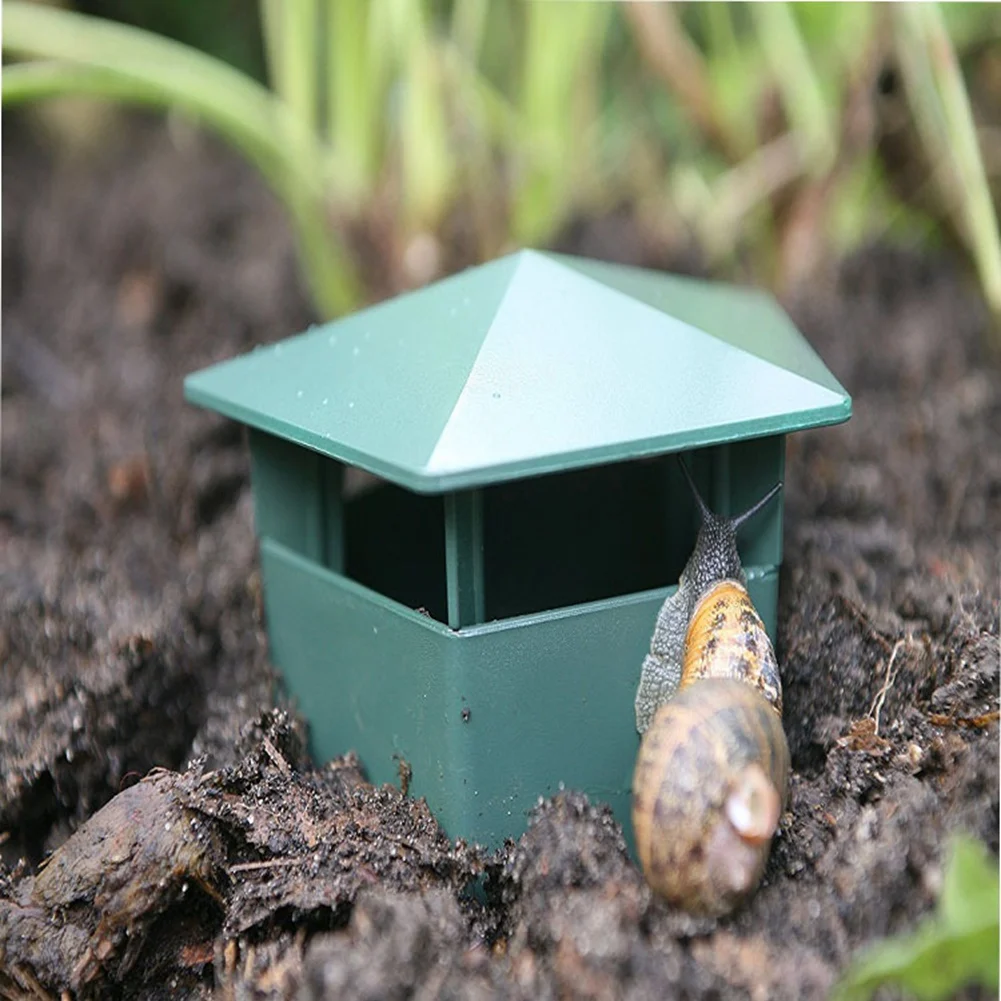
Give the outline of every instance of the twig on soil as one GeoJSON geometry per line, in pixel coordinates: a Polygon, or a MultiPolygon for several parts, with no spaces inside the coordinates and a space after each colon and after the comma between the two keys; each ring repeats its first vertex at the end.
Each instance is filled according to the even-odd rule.
{"type": "Polygon", "coordinates": [[[993,711],[974,717],[959,717],[942,714],[928,714],[927,720],[935,726],[948,727],[956,726],[966,728],[985,728],[1001,720],[1001,712],[993,711]]]}
{"type": "Polygon", "coordinates": [[[874,721],[874,736],[878,736],[879,724],[879,716],[887,695],[895,680],[894,663],[901,648],[906,644],[910,644],[913,640],[909,637],[897,641],[894,645],[887,664],[886,673],[882,687],[877,694],[869,713],[874,721]]]}
{"type": "Polygon", "coordinates": [[[888,662],[883,685],[877,694],[869,713],[874,720],[875,726],[874,735],[878,736],[879,722],[879,715],[886,697],[896,678],[896,673],[894,666],[897,656],[902,648],[918,647],[922,646],[913,636],[909,635],[895,642],[888,662]]]}
{"type": "MultiPolygon", "coordinates": [[[[291,778],[292,770],[287,760],[266,735],[262,735],[262,745],[267,755],[272,762],[286,778],[291,778]]],[[[315,827],[311,819],[299,803],[295,802],[294,806],[298,819],[298,828],[303,834],[309,846],[312,847],[316,844],[315,827]]]]}
{"type": "Polygon", "coordinates": [[[223,951],[224,967],[227,976],[231,976],[235,970],[238,954],[238,945],[236,939],[230,938],[226,943],[223,951]]]}
{"type": "Polygon", "coordinates": [[[229,874],[292,866],[304,863],[311,859],[312,855],[307,856],[299,856],[292,858],[285,858],[235,864],[227,869],[229,874]]]}
{"type": "Polygon", "coordinates": [[[278,750],[267,736],[263,734],[262,739],[262,745],[268,756],[280,771],[286,776],[291,776],[291,769],[286,759],[278,750]]]}
{"type": "MultiPolygon", "coordinates": [[[[17,964],[11,967],[11,973],[14,980],[21,989],[28,992],[28,996],[39,998],[43,1001],[55,1001],[54,996],[47,992],[31,971],[22,965],[17,964]]],[[[12,998],[18,995],[7,995],[12,998]]]]}
{"type": "Polygon", "coordinates": [[[945,512],[942,522],[944,526],[942,537],[950,540],[954,535],[959,516],[973,473],[972,463],[966,463],[958,475],[952,479],[946,502],[945,512]]]}

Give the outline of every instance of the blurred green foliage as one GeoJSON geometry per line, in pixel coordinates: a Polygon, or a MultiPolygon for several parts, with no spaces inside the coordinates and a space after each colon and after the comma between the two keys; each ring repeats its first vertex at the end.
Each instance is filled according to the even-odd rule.
{"type": "Polygon", "coordinates": [[[867,1001],[882,984],[898,984],[919,1001],[943,1001],[968,984],[975,983],[996,992],[999,984],[999,862],[976,840],[962,836],[954,839],[949,847],[938,910],[911,933],[876,944],[855,962],[832,993],[830,1001],[867,1001]]]}
{"type": "Polygon", "coordinates": [[[71,5],[76,11],[135,26],[194,47],[226,62],[262,82],[267,78],[257,0],[140,0],[77,0],[71,5]]]}
{"type": "Polygon", "coordinates": [[[3,9],[5,52],[22,62],[4,66],[5,103],[76,92],[179,109],[215,129],[253,161],[290,208],[306,276],[322,315],[351,310],[373,292],[359,270],[356,235],[367,228],[378,235],[390,288],[422,283],[458,262],[488,258],[515,245],[551,243],[571,219],[630,205],[639,227],[661,246],[697,246],[712,270],[782,287],[794,284],[830,260],[872,238],[952,242],[966,253],[980,277],[988,302],[1001,316],[1001,248],[994,202],[1001,168],[1001,17],[990,4],[739,3],[616,3],[539,0],[220,0],[198,3],[78,0],[76,12],[21,0],[8,0],[3,9]]]}

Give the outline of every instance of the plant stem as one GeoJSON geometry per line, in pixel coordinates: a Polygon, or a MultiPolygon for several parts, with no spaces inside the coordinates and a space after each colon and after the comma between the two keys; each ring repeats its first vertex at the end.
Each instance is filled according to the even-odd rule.
{"type": "Polygon", "coordinates": [[[483,43],[487,16],[487,0],[454,0],[449,34],[451,41],[471,63],[476,64],[483,43]]]}
{"type": "Polygon", "coordinates": [[[319,4],[318,0],[261,0],[261,21],[272,87],[286,103],[292,115],[306,128],[316,131],[319,120],[319,4]]]}
{"type": "Polygon", "coordinates": [[[591,151],[586,130],[596,116],[587,117],[591,109],[575,107],[575,99],[581,96],[583,70],[596,67],[607,29],[610,6],[602,3],[563,3],[542,1],[525,4],[526,24],[519,103],[523,134],[520,144],[524,161],[513,198],[512,233],[518,243],[532,245],[547,239],[561,221],[573,199],[575,181],[586,172],[591,151]]]}
{"type": "Polygon", "coordinates": [[[326,35],[327,133],[335,155],[340,174],[338,186],[342,199],[350,201],[366,198],[375,187],[384,119],[381,110],[385,89],[385,70],[388,65],[383,40],[375,37],[370,29],[369,0],[327,0],[325,31],[326,35]]]}
{"type": "Polygon", "coordinates": [[[816,177],[824,175],[830,168],[837,154],[837,133],[833,113],[826,100],[809,54],[789,5],[783,1],[751,4],[751,12],[756,21],[759,37],[773,70],[790,123],[803,144],[803,150],[812,174],[816,177]]]}
{"type": "Polygon", "coordinates": [[[714,99],[708,71],[701,54],[685,32],[672,5],[631,1],[625,5],[625,13],[631,24],[635,41],[643,58],[676,97],[683,112],[701,133],[708,144],[723,154],[728,161],[737,162],[742,159],[740,144],[727,128],[714,99]]]}
{"type": "Polygon", "coordinates": [[[441,220],[447,204],[455,171],[455,160],[450,142],[444,97],[441,54],[432,36],[427,5],[410,0],[412,4],[405,13],[406,34],[397,38],[403,72],[403,97],[400,108],[400,134],[402,161],[403,205],[405,224],[409,230],[434,229],[441,220]]]}
{"type": "Polygon", "coordinates": [[[1001,318],[1001,234],[987,179],[969,99],[954,49],[947,34],[938,3],[930,2],[913,9],[910,15],[922,21],[931,66],[941,97],[947,144],[941,152],[951,151],[959,183],[958,188],[961,198],[956,208],[961,215],[964,231],[970,244],[985,296],[989,306],[997,318],[1001,318]]]}

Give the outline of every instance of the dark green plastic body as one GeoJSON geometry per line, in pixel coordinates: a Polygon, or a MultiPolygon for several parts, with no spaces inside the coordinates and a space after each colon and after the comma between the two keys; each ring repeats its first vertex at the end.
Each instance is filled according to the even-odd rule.
{"type": "MultiPolygon", "coordinates": [[[[373,782],[397,782],[401,760],[411,768],[410,794],[424,797],[449,834],[493,848],[524,830],[528,813],[539,798],[572,787],[610,805],[630,838],[629,794],[638,741],[633,714],[633,697],[658,610],[694,544],[698,516],[673,456],[605,467],[588,481],[562,481],[559,475],[536,478],[528,507],[514,495],[493,496],[503,485],[429,498],[383,484],[345,501],[342,468],[336,461],[259,431],[251,431],[253,477],[271,655],[311,725],[311,748],[320,761],[355,749],[373,782]],[[365,566],[386,562],[385,552],[352,554],[345,540],[345,523],[377,550],[383,546],[409,574],[374,590],[365,566]],[[664,580],[661,586],[627,591],[632,552],[664,580]],[[568,490],[581,505],[579,554],[572,548],[574,525],[565,531],[568,490]],[[575,597],[601,597],[558,605],[569,593],[566,582],[585,578],[575,597]],[[516,513],[514,530],[498,524],[512,508],[516,513]],[[553,549],[555,533],[571,540],[553,549]],[[559,510],[551,520],[546,503],[559,510]],[[366,523],[364,505],[374,506],[366,523]]],[[[742,510],[783,477],[785,437],[776,435],[686,454],[711,505],[723,514],[742,510]]],[[[774,636],[782,538],[782,499],[757,516],[740,538],[751,598],[774,636]]]]}

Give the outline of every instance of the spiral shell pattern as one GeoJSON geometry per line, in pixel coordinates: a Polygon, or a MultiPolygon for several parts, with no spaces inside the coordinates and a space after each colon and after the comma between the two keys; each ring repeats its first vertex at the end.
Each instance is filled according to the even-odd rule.
{"type": "Polygon", "coordinates": [[[716,916],[728,913],[757,886],[768,857],[771,839],[785,805],[789,767],[788,747],[778,714],[757,688],[732,678],[708,678],[689,685],[659,709],[642,742],[633,779],[633,826],[642,868],[651,887],[670,902],[693,913],[716,916]]]}

